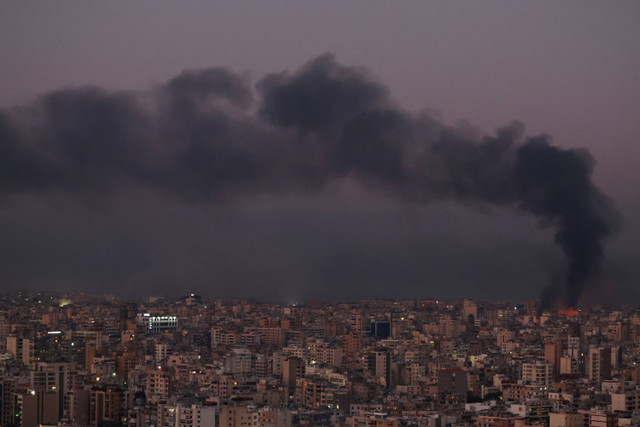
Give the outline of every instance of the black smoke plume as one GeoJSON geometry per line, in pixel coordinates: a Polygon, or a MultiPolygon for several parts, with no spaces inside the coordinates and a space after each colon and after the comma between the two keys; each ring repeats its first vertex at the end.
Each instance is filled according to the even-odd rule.
{"type": "Polygon", "coordinates": [[[426,114],[409,113],[392,102],[386,88],[369,76],[365,70],[339,65],[330,54],[310,61],[299,70],[266,76],[253,87],[246,79],[222,68],[184,72],[167,83],[145,93],[109,92],[93,87],[62,90],[44,95],[25,107],[0,110],[0,196],[6,199],[21,194],[60,193],[88,201],[107,200],[110,194],[135,187],[165,193],[186,203],[206,201],[218,203],[229,198],[263,193],[320,192],[329,184],[347,178],[359,180],[369,188],[409,204],[443,200],[511,207],[534,214],[543,225],[556,228],[556,241],[568,260],[564,303],[574,306],[584,288],[600,276],[604,257],[603,240],[615,229],[619,216],[612,203],[590,180],[595,162],[585,150],[556,148],[547,136],[524,137],[524,125],[516,121],[495,131],[495,135],[482,135],[468,125],[447,126],[426,114]]]}

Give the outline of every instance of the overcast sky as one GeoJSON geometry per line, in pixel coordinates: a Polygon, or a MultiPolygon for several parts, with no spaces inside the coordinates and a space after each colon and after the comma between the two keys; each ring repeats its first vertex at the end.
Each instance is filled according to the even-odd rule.
{"type": "MultiPolygon", "coordinates": [[[[67,127],[51,138],[46,120],[73,120],[55,115],[67,106],[51,93],[87,96],[87,84],[99,89],[97,97],[115,96],[118,114],[112,123],[125,123],[145,135],[145,149],[165,137],[152,138],[163,126],[137,129],[138,122],[162,121],[162,114],[136,116],[137,108],[163,109],[162,96],[177,96],[170,81],[185,71],[224,67],[226,83],[236,85],[224,92],[225,104],[215,111],[232,128],[233,144],[259,144],[292,137],[280,117],[265,115],[262,101],[277,85],[264,77],[303,75],[310,62],[325,54],[333,54],[332,67],[352,73],[383,94],[370,100],[411,119],[411,133],[421,128],[423,112],[439,124],[485,136],[516,119],[526,125],[525,139],[544,133],[560,149],[586,148],[596,160],[593,183],[616,203],[625,225],[606,238],[605,276],[591,293],[616,302],[640,302],[640,48],[640,3],[633,1],[315,1],[201,1],[179,2],[154,0],[129,2],[7,1],[0,3],[0,107],[7,118],[7,129],[20,128],[19,134],[0,132],[0,154],[10,140],[13,153],[35,144],[51,156],[60,155],[51,145],[64,144],[67,127]]],[[[210,296],[248,296],[289,303],[309,298],[348,299],[368,297],[518,299],[538,298],[545,287],[562,282],[567,269],[562,250],[554,243],[555,227],[546,227],[515,203],[481,202],[439,197],[416,203],[394,193],[398,188],[371,183],[371,170],[327,176],[314,191],[283,183],[240,191],[233,185],[231,198],[207,190],[205,198],[198,191],[140,173],[127,148],[92,155],[115,157],[109,160],[78,156],[83,173],[50,185],[45,166],[21,154],[15,161],[0,160],[3,189],[0,210],[0,281],[3,289],[76,289],[91,292],[111,292],[124,297],[195,292],[210,296]],[[115,163],[118,177],[111,180],[115,163]]],[[[137,146],[137,140],[128,134],[119,142],[137,146]]],[[[224,180],[249,179],[229,171],[224,180]]]]}

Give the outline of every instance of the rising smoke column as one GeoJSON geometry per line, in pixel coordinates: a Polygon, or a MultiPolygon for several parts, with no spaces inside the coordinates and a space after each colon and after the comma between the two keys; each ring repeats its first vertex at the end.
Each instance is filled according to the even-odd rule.
{"type": "Polygon", "coordinates": [[[618,227],[619,216],[612,202],[590,181],[595,161],[585,150],[565,150],[551,145],[549,137],[544,135],[523,140],[524,126],[517,121],[497,130],[494,136],[465,135],[465,129],[446,128],[443,124],[411,117],[389,104],[385,90],[374,83],[368,83],[363,74],[354,76],[358,71],[337,66],[330,57],[320,57],[296,75],[272,78],[264,94],[263,116],[277,125],[295,128],[304,133],[312,130],[321,135],[331,135],[326,144],[332,148],[329,165],[339,165],[334,171],[348,171],[379,188],[391,189],[392,194],[411,200],[429,201],[434,199],[467,201],[500,205],[513,205],[536,216],[542,224],[555,227],[557,231],[555,239],[568,259],[568,269],[564,297],[566,305],[575,306],[584,288],[600,276],[604,258],[603,239],[618,227]]]}
{"type": "Polygon", "coordinates": [[[221,67],[185,72],[146,93],[108,92],[91,86],[48,93],[27,106],[0,111],[0,196],[7,198],[23,194],[60,193],[91,202],[134,187],[167,194],[183,203],[223,203],[230,198],[289,192],[313,194],[346,178],[359,180],[372,191],[377,191],[404,203],[426,203],[442,200],[516,208],[534,215],[544,225],[556,228],[556,241],[568,260],[565,303],[574,306],[585,287],[600,275],[604,256],[603,241],[617,226],[619,216],[612,202],[590,181],[595,161],[586,151],[554,147],[548,136],[524,137],[524,126],[516,121],[495,131],[495,135],[483,135],[468,125],[448,126],[427,115],[409,113],[391,101],[387,88],[368,75],[365,69],[340,66],[331,55],[323,55],[308,62],[294,73],[285,72],[264,77],[253,88],[247,79],[221,67]]]}
{"type": "Polygon", "coordinates": [[[602,273],[602,264],[604,260],[603,240],[618,226],[619,219],[610,200],[593,185],[591,178],[594,162],[593,158],[584,150],[563,150],[549,145],[544,137],[531,139],[517,150],[518,158],[514,168],[518,191],[518,200],[520,207],[549,222],[558,229],[554,240],[562,249],[568,261],[568,270],[566,282],[565,303],[571,307],[575,307],[582,292],[590,283],[599,279],[602,273]]]}

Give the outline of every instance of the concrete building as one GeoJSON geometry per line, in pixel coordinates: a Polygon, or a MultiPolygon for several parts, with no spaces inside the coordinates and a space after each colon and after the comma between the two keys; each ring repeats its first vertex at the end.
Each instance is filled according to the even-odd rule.
{"type": "Polygon", "coordinates": [[[598,409],[591,409],[589,410],[581,410],[577,411],[583,416],[583,427],[618,427],[618,415],[614,413],[600,410],[598,409]]]}
{"type": "Polygon", "coordinates": [[[611,347],[602,347],[590,346],[586,366],[586,372],[590,380],[599,381],[605,380],[611,378],[611,347]]]}
{"type": "Polygon", "coordinates": [[[549,427],[583,427],[583,415],[579,413],[575,412],[553,412],[549,414],[549,427]]]}
{"type": "Polygon", "coordinates": [[[17,404],[15,395],[16,389],[16,380],[9,378],[1,378],[0,383],[1,390],[0,391],[0,425],[4,426],[14,424],[16,423],[17,404]]]}
{"type": "Polygon", "coordinates": [[[146,388],[145,390],[147,399],[153,401],[160,399],[166,399],[170,396],[171,384],[171,377],[169,371],[165,369],[147,369],[146,388]]]}
{"type": "Polygon", "coordinates": [[[466,394],[468,387],[468,371],[456,368],[450,369],[443,369],[438,372],[438,393],[459,394],[466,394]]]}
{"type": "Polygon", "coordinates": [[[391,353],[387,350],[376,350],[368,354],[367,361],[367,365],[369,372],[373,374],[375,377],[383,380],[385,388],[389,388],[392,386],[391,381],[391,353]]]}
{"type": "Polygon", "coordinates": [[[21,414],[21,427],[37,427],[43,424],[57,425],[59,419],[58,404],[58,393],[54,391],[31,390],[28,393],[20,395],[18,400],[21,414]]]}
{"type": "Polygon", "coordinates": [[[550,342],[545,343],[545,349],[544,359],[548,362],[552,364],[553,370],[553,379],[557,379],[560,373],[560,360],[563,355],[563,342],[559,340],[555,340],[550,342]]]}
{"type": "Polygon", "coordinates": [[[240,406],[238,407],[223,407],[220,412],[219,417],[219,427],[259,427],[259,413],[256,411],[251,411],[245,406],[240,406]]]}
{"type": "Polygon", "coordinates": [[[36,365],[35,370],[30,372],[30,387],[35,390],[40,390],[48,392],[56,392],[58,396],[58,412],[61,417],[65,416],[64,411],[64,402],[63,398],[69,390],[69,386],[71,381],[71,372],[69,363],[60,363],[38,362],[36,365]]]}
{"type": "Polygon", "coordinates": [[[166,343],[156,343],[154,347],[154,362],[159,363],[167,359],[171,355],[172,351],[172,346],[166,343]]]}
{"type": "Polygon", "coordinates": [[[12,354],[17,359],[21,361],[25,365],[29,365],[34,362],[34,345],[33,341],[27,338],[23,338],[14,336],[8,336],[6,340],[6,352],[12,354]]]}
{"type": "Polygon", "coordinates": [[[283,374],[282,372],[283,385],[290,391],[294,390],[296,385],[296,381],[304,376],[304,362],[299,358],[293,357],[289,357],[284,361],[283,366],[283,374]]]}
{"type": "Polygon", "coordinates": [[[547,361],[541,361],[539,360],[533,363],[523,363],[522,368],[522,380],[527,384],[546,388],[550,389],[552,385],[554,376],[553,372],[554,368],[553,364],[547,361]]]}
{"type": "Polygon", "coordinates": [[[119,423],[123,413],[121,402],[123,396],[121,390],[114,387],[103,387],[98,389],[92,389],[90,396],[90,425],[98,427],[103,425],[106,422],[119,423]]]}
{"type": "Polygon", "coordinates": [[[622,393],[611,393],[611,408],[613,411],[617,411],[636,412],[640,411],[640,390],[637,389],[629,390],[622,393]]]}
{"type": "Polygon", "coordinates": [[[232,349],[225,358],[225,372],[232,374],[237,374],[242,375],[251,373],[252,367],[252,355],[249,349],[242,347],[238,347],[232,349]]]}

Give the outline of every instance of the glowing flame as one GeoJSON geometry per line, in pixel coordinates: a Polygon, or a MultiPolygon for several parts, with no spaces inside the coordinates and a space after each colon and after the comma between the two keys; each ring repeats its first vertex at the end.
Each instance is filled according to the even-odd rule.
{"type": "Polygon", "coordinates": [[[575,316],[579,314],[580,313],[576,310],[572,308],[563,308],[558,311],[559,316],[560,315],[563,315],[568,318],[574,317],[575,316]]]}

